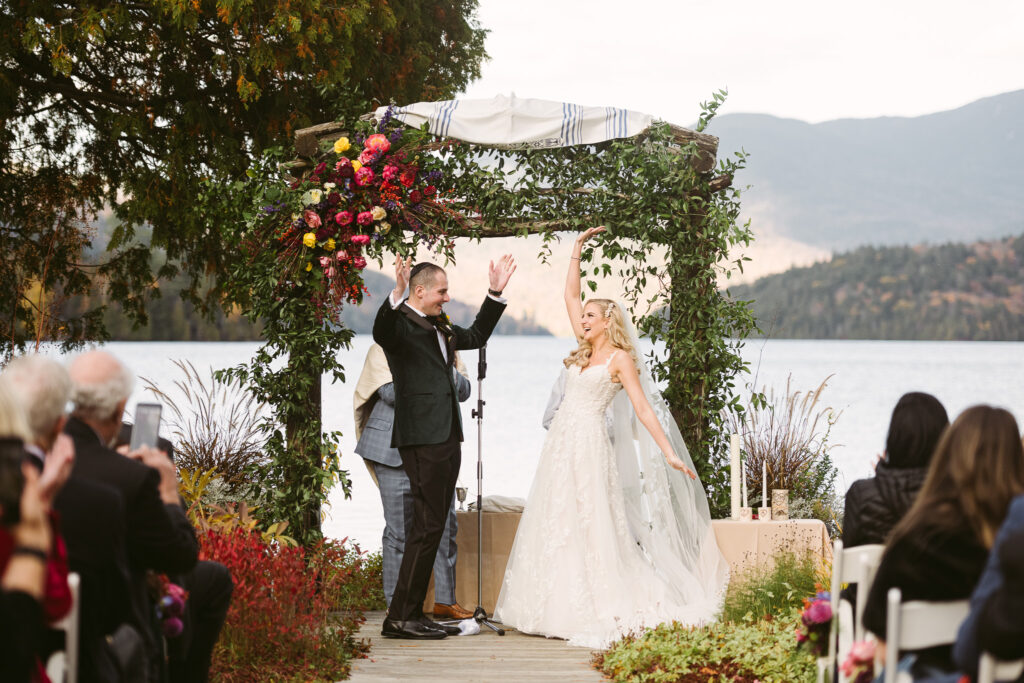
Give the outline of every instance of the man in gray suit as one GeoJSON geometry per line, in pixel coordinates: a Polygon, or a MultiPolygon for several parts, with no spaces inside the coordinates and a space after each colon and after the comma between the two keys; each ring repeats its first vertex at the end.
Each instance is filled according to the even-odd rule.
{"type": "MultiPolygon", "coordinates": [[[[385,527],[382,540],[383,550],[383,586],[386,602],[390,606],[405,548],[406,531],[411,525],[413,507],[410,483],[397,448],[391,447],[395,396],[390,370],[383,349],[374,343],[368,351],[354,397],[357,444],[355,452],[361,456],[379,488],[385,517],[385,527]]],[[[453,499],[447,522],[433,566],[435,603],[433,611],[435,618],[468,619],[474,614],[458,605],[455,595],[456,532],[457,528],[455,503],[453,499]]],[[[459,362],[454,375],[459,402],[467,401],[471,392],[471,383],[463,373],[464,369],[459,362]]]]}

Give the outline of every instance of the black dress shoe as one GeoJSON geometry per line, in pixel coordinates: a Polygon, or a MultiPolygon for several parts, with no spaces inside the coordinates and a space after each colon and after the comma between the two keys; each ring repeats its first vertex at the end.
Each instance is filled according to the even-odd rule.
{"type": "Polygon", "coordinates": [[[409,639],[442,639],[447,637],[447,633],[443,631],[430,628],[424,625],[417,620],[401,621],[384,618],[381,634],[385,637],[409,639]]]}
{"type": "Polygon", "coordinates": [[[428,628],[441,631],[448,635],[458,635],[461,633],[461,629],[457,626],[450,626],[436,622],[422,615],[418,620],[420,624],[428,628]]]}

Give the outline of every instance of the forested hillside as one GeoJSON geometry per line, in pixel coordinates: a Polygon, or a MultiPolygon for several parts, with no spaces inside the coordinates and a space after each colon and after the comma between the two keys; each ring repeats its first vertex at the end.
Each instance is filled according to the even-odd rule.
{"type": "MultiPolygon", "coordinates": [[[[132,341],[168,340],[173,341],[236,341],[260,339],[259,326],[252,326],[238,310],[230,314],[218,313],[214,320],[208,321],[194,311],[193,305],[179,295],[186,282],[181,278],[161,284],[161,298],[152,301],[147,307],[149,324],[134,331],[129,320],[123,315],[117,305],[109,306],[104,313],[106,326],[113,340],[132,341]]],[[[360,307],[349,306],[344,309],[343,318],[346,326],[360,334],[369,334],[372,330],[373,319],[380,304],[394,287],[394,279],[370,270],[363,272],[369,293],[360,307]]],[[[548,335],[549,331],[531,320],[520,320],[505,314],[499,322],[494,333],[507,335],[528,334],[548,335]]],[[[453,300],[444,307],[456,324],[470,325],[480,303],[474,300],[468,304],[453,300]]],[[[69,307],[79,306],[84,311],[89,305],[88,300],[80,298],[65,304],[69,307]]]]}
{"type": "Polygon", "coordinates": [[[752,301],[763,334],[775,338],[955,340],[1024,340],[1024,235],[997,241],[910,247],[864,247],[838,255],[826,262],[762,278],[753,284],[729,288],[731,297],[752,301]]]}

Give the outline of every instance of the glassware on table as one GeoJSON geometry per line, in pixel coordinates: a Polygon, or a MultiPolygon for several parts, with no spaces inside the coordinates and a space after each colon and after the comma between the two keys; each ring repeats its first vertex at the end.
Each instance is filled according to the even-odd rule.
{"type": "Polygon", "coordinates": [[[459,484],[456,488],[456,496],[459,503],[458,511],[465,511],[464,504],[467,497],[468,492],[468,488],[466,486],[459,484]]]}

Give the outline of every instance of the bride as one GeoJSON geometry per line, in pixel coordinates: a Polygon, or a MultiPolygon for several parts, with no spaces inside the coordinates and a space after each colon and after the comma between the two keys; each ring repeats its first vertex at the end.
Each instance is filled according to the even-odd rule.
{"type": "Polygon", "coordinates": [[[583,244],[604,227],[587,229],[576,241],[566,282],[565,301],[579,346],[565,361],[567,376],[564,398],[551,423],[509,559],[494,618],[524,632],[566,639],[573,645],[603,649],[626,634],[673,620],[692,625],[715,619],[728,581],[728,568],[714,540],[706,498],[680,434],[646,367],[639,359],[638,339],[626,312],[617,302],[594,298],[582,306],[579,262],[583,244]],[[612,404],[612,436],[607,429],[605,412],[612,404]],[[634,414],[645,429],[635,429],[634,414]]]}

